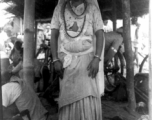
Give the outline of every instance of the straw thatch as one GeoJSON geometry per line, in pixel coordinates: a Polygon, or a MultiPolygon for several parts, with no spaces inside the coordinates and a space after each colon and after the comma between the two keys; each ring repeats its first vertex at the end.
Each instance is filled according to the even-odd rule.
{"type": "MultiPolygon", "coordinates": [[[[36,9],[36,14],[35,14],[36,19],[40,19],[49,18],[51,17],[54,9],[57,3],[57,0],[36,0],[36,6],[35,11],[36,9]]],[[[131,16],[133,17],[137,16],[141,16],[148,13],[149,11],[149,0],[130,0],[131,8],[131,16]]],[[[16,16],[20,16],[23,17],[24,7],[24,0],[4,0],[4,2],[12,2],[16,5],[15,6],[11,6],[6,9],[6,11],[7,11],[16,15],[16,16]]],[[[113,13],[113,5],[112,0],[98,0],[99,2],[99,4],[102,14],[103,17],[107,17],[111,19],[112,19],[113,13]]],[[[117,19],[122,19],[122,0],[115,0],[116,4],[116,11],[117,19]]]]}

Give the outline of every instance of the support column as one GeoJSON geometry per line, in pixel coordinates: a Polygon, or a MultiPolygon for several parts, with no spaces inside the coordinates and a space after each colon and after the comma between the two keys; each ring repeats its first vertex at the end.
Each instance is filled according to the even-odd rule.
{"type": "MultiPolygon", "coordinates": [[[[1,83],[2,83],[2,77],[1,77],[1,73],[0,73],[0,120],[3,120],[3,106],[2,106],[2,87],[1,87],[2,85],[1,83]]],[[[2,68],[1,68],[1,53],[0,53],[0,72],[1,72],[1,70],[2,68]]],[[[0,51],[1,52],[1,51],[0,51]]]]}
{"type": "Polygon", "coordinates": [[[149,116],[150,116],[149,120],[152,120],[152,1],[150,0],[149,9],[149,14],[150,12],[149,17],[149,27],[150,25],[149,30],[149,116]]]}
{"type": "Polygon", "coordinates": [[[35,53],[34,54],[36,58],[37,50],[37,29],[38,31],[37,27],[38,23],[39,22],[35,21],[35,53]]]}
{"type": "Polygon", "coordinates": [[[127,85],[128,101],[128,109],[131,111],[129,112],[135,111],[136,105],[135,97],[134,84],[134,69],[133,58],[133,54],[130,33],[130,0],[122,0],[123,16],[123,21],[124,41],[125,48],[126,60],[126,69],[127,75],[126,73],[127,85]]]}
{"type": "Polygon", "coordinates": [[[113,14],[113,31],[116,31],[116,26],[117,24],[116,19],[117,21],[116,8],[116,0],[112,0],[113,6],[112,12],[113,14]]]}
{"type": "Polygon", "coordinates": [[[34,34],[35,32],[34,28],[35,24],[34,25],[35,17],[35,0],[25,0],[24,3],[24,49],[23,66],[23,76],[24,80],[26,80],[32,87],[33,89],[34,87],[34,59],[35,47],[34,43],[35,44],[34,34]]]}

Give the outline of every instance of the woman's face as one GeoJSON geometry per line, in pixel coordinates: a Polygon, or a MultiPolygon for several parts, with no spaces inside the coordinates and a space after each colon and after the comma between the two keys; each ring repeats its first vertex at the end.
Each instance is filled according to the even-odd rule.
{"type": "Polygon", "coordinates": [[[105,26],[108,24],[108,20],[104,20],[103,22],[105,26]]]}

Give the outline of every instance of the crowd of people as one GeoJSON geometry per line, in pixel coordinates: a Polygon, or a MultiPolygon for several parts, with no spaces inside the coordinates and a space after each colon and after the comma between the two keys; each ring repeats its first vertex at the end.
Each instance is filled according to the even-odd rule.
{"type": "MultiPolygon", "coordinates": [[[[123,32],[122,27],[116,31],[111,31],[111,29],[106,29],[107,24],[107,20],[103,21],[97,0],[59,0],[53,14],[50,26],[46,27],[46,37],[45,39],[43,30],[38,29],[37,44],[37,51],[46,38],[47,39],[50,40],[51,53],[53,58],[52,62],[54,69],[58,74],[60,79],[60,94],[58,100],[59,109],[58,112],[59,115],[58,120],[102,120],[102,113],[101,98],[104,94],[104,69],[105,65],[108,65],[117,52],[120,50],[123,45],[123,32]]],[[[1,69],[2,83],[2,92],[4,119],[17,120],[51,120],[52,118],[42,104],[37,95],[34,89],[29,86],[29,85],[23,77],[23,37],[19,36],[19,37],[12,35],[9,29],[5,31],[1,30],[0,38],[4,38],[0,40],[1,69]]],[[[134,29],[134,32],[131,38],[133,42],[134,54],[134,58],[139,66],[138,57],[138,41],[140,37],[138,33],[140,26],[135,18],[135,20],[131,22],[134,26],[130,29],[134,29]]],[[[40,67],[38,72],[39,74],[40,67]]]]}

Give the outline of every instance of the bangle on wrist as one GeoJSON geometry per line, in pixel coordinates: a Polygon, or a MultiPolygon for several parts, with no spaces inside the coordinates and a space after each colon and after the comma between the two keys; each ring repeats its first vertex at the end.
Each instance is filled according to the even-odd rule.
{"type": "Polygon", "coordinates": [[[117,53],[117,50],[113,47],[111,47],[112,50],[116,53],[117,53]]]}
{"type": "Polygon", "coordinates": [[[98,55],[94,55],[94,58],[98,58],[99,60],[100,62],[101,60],[101,59],[98,55]]]}
{"type": "Polygon", "coordinates": [[[54,63],[58,61],[60,61],[60,59],[55,59],[51,62],[54,63]]]}

